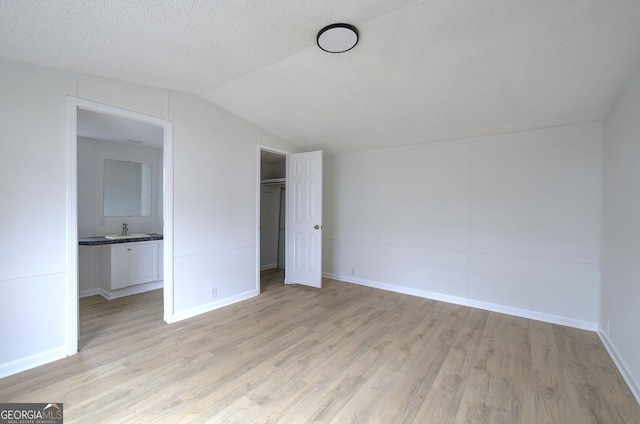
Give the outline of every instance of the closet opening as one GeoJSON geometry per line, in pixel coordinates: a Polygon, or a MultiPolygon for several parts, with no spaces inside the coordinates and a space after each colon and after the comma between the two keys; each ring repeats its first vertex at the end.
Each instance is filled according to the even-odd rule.
{"type": "Polygon", "coordinates": [[[285,242],[286,218],[285,214],[286,196],[286,153],[263,149],[259,150],[260,156],[259,165],[260,174],[259,193],[259,221],[258,225],[259,243],[259,273],[260,291],[264,290],[266,284],[284,284],[285,256],[286,249],[285,242]]]}

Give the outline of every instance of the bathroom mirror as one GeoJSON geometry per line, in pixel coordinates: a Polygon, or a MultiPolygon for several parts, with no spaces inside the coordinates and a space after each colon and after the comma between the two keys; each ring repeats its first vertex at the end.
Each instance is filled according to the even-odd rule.
{"type": "Polygon", "coordinates": [[[147,164],[109,159],[104,159],[104,216],[151,216],[152,194],[151,173],[151,164],[147,164]]]}

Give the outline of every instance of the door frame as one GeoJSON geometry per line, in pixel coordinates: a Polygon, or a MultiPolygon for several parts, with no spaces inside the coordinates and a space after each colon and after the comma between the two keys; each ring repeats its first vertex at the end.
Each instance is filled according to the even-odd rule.
{"type": "Polygon", "coordinates": [[[78,108],[122,117],[158,126],[163,128],[163,257],[164,287],[163,291],[164,303],[164,322],[171,323],[174,319],[173,242],[173,123],[167,120],[71,96],[67,96],[67,216],[67,300],[68,304],[66,320],[67,324],[67,339],[68,355],[72,355],[78,352],[79,325],[78,239],[78,218],[77,209],[78,205],[77,184],[77,112],[78,108]]]}
{"type": "MultiPolygon", "coordinates": [[[[260,283],[261,253],[260,249],[261,243],[260,221],[261,215],[261,151],[267,151],[273,153],[280,154],[286,157],[293,152],[261,144],[257,144],[256,177],[256,289],[260,294],[260,283]]],[[[286,179],[286,168],[285,166],[285,181],[286,179]]]]}

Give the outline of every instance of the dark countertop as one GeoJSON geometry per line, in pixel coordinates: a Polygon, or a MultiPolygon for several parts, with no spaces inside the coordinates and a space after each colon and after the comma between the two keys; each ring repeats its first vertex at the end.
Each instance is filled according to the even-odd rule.
{"type": "Polygon", "coordinates": [[[163,240],[163,234],[149,234],[149,237],[137,237],[133,238],[113,239],[107,239],[103,236],[104,237],[79,237],[79,245],[88,246],[102,245],[115,244],[137,242],[152,241],[159,240],[163,240]]]}

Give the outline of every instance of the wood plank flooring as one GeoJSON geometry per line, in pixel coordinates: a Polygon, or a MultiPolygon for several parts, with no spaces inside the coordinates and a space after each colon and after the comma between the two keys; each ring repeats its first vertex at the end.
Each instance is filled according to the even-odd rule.
{"type": "Polygon", "coordinates": [[[595,333],[329,280],[321,290],[282,284],[282,273],[264,272],[261,296],[168,326],[162,322],[162,290],[107,301],[98,296],[81,299],[80,354],[0,380],[0,402],[64,402],[65,423],[434,423],[640,423],[640,408],[595,333]]]}

